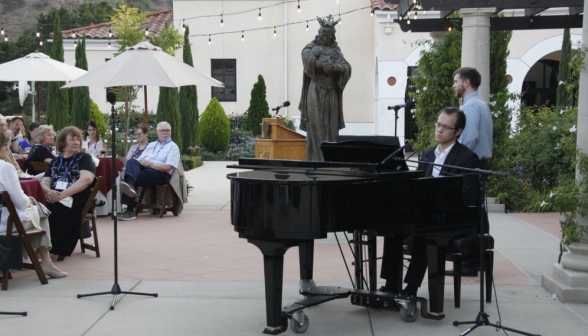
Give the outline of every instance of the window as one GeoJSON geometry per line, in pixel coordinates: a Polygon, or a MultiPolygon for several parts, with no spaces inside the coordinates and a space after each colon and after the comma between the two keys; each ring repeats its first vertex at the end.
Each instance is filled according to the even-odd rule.
{"type": "Polygon", "coordinates": [[[212,97],[216,97],[221,102],[236,102],[237,98],[236,85],[236,59],[211,59],[211,76],[223,83],[224,83],[225,87],[212,87],[212,97]]]}

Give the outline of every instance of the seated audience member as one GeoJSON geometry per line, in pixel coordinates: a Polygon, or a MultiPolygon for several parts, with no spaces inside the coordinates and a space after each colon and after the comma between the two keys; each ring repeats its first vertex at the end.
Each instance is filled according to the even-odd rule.
{"type": "Polygon", "coordinates": [[[30,150],[33,146],[35,143],[35,136],[40,125],[40,124],[36,122],[31,122],[33,123],[30,123],[26,130],[26,135],[23,139],[23,140],[18,143],[19,147],[19,153],[22,154],[28,154],[30,150]]]}
{"type": "Polygon", "coordinates": [[[50,163],[53,158],[55,157],[52,152],[51,148],[54,144],[55,134],[51,125],[42,125],[37,129],[35,141],[37,143],[33,146],[28,155],[25,164],[25,169],[28,173],[32,175],[36,175],[45,172],[43,171],[37,171],[32,167],[31,162],[43,162],[50,163]]]}
{"type": "Polygon", "coordinates": [[[134,135],[137,141],[137,144],[132,145],[127,153],[126,158],[127,162],[132,159],[137,159],[143,152],[149,143],[148,130],[147,126],[143,125],[137,125],[134,132],[134,135]]]}
{"type": "Polygon", "coordinates": [[[13,116],[9,121],[9,129],[12,131],[13,135],[11,142],[11,149],[13,153],[18,154],[20,153],[19,143],[23,140],[24,136],[24,119],[20,116],[13,116]]]}
{"type": "MultiPolygon", "coordinates": [[[[8,128],[8,123],[6,119],[3,115],[0,114],[0,133],[3,133],[7,138],[10,145],[13,135],[12,131],[8,128]]],[[[16,169],[19,176],[23,173],[21,169],[14,156],[13,155],[11,150],[10,149],[3,160],[13,165],[15,169],[16,169]]]]}
{"type": "MultiPolygon", "coordinates": [[[[34,200],[25,195],[20,185],[17,173],[13,166],[4,161],[7,152],[9,152],[9,140],[4,133],[0,132],[0,192],[4,191],[8,191],[11,199],[15,206],[17,212],[24,226],[32,220],[26,210],[30,206],[32,205],[34,200]]],[[[31,242],[38,255],[35,257],[40,257],[42,261],[42,268],[45,274],[54,278],[61,278],[67,276],[67,273],[59,270],[53,263],[48,252],[52,249],[50,229],[45,223],[47,221],[40,221],[39,226],[45,231],[46,235],[37,235],[31,237],[31,242]]],[[[0,235],[6,234],[7,225],[8,211],[6,207],[0,208],[0,235]]]]}
{"type": "Polygon", "coordinates": [[[86,140],[83,142],[82,147],[86,153],[96,156],[100,156],[103,149],[106,149],[106,147],[103,143],[100,138],[100,134],[98,130],[97,125],[94,121],[91,121],[86,124],[85,129],[86,140]]]}
{"type": "Polygon", "coordinates": [[[135,219],[134,209],[136,205],[135,197],[137,196],[136,189],[138,187],[148,188],[163,184],[168,183],[173,172],[177,168],[180,158],[179,147],[171,140],[171,127],[169,123],[165,122],[160,122],[157,126],[158,141],[150,142],[138,158],[127,161],[123,178],[124,182],[120,182],[122,195],[121,202],[127,205],[126,211],[118,216],[120,220],[131,220],[135,219]]]}
{"type": "MultiPolygon", "coordinates": [[[[457,169],[446,167],[440,167],[432,164],[444,164],[468,168],[476,168],[479,160],[477,155],[471,150],[457,141],[466,124],[466,118],[464,112],[454,107],[448,107],[441,110],[435,126],[435,139],[439,145],[428,149],[423,153],[421,160],[429,163],[419,163],[417,170],[425,170],[425,176],[451,176],[468,172],[457,169]]],[[[398,236],[385,237],[381,270],[381,278],[386,279],[386,284],[379,289],[380,291],[411,296],[416,296],[418,289],[421,285],[427,269],[427,250],[425,238],[414,237],[411,252],[411,260],[404,280],[407,285],[404,290],[400,291],[399,279],[402,274],[402,256],[403,236],[398,236]]]]}
{"type": "Polygon", "coordinates": [[[78,242],[83,209],[91,192],[91,187],[95,174],[95,166],[89,154],[81,152],[82,134],[78,127],[71,126],[63,129],[57,137],[56,148],[62,154],[52,160],[40,183],[46,195],[47,207],[51,212],[49,219],[51,230],[51,238],[53,246],[51,253],[62,256],[70,256],[78,242]]]}

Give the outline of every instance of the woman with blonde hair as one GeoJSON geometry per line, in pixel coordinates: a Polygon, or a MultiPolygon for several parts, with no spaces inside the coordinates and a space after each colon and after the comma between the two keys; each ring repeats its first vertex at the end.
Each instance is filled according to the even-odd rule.
{"type": "MultiPolygon", "coordinates": [[[[27,224],[32,220],[26,210],[34,203],[34,199],[25,195],[19,183],[17,172],[12,165],[4,161],[7,152],[10,151],[8,138],[4,133],[0,132],[0,191],[8,191],[11,199],[15,206],[17,213],[23,224],[27,224]]],[[[32,236],[30,240],[37,253],[37,257],[40,257],[42,261],[41,265],[44,273],[53,278],[61,278],[67,276],[67,273],[60,270],[54,265],[50,257],[49,252],[52,248],[50,229],[46,221],[40,221],[39,226],[45,231],[45,235],[32,236]]],[[[8,211],[5,206],[0,209],[0,234],[6,234],[7,225],[8,211]]],[[[34,211],[38,211],[35,207],[34,211]]]]}

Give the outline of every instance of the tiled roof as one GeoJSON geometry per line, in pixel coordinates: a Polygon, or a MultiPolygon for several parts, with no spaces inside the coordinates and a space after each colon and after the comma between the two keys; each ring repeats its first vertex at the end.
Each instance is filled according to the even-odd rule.
{"type": "Polygon", "coordinates": [[[397,10],[396,9],[398,5],[396,4],[391,4],[387,3],[386,4],[384,0],[370,0],[371,4],[372,12],[376,10],[389,11],[397,10]]]}
{"type": "MultiPolygon", "coordinates": [[[[63,39],[75,39],[71,36],[75,30],[76,38],[81,37],[85,32],[86,38],[93,39],[109,39],[109,30],[112,30],[112,39],[116,39],[116,35],[115,30],[111,28],[112,23],[103,23],[62,31],[63,39]]],[[[166,23],[171,26],[173,26],[173,10],[167,10],[165,11],[157,12],[148,14],[146,22],[150,33],[155,33],[163,29],[166,23]]]]}

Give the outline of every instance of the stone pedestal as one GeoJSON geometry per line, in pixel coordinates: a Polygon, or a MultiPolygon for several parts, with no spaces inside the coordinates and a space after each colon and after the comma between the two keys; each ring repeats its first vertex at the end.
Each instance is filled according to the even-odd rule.
{"type": "Polygon", "coordinates": [[[482,81],[478,91],[479,95],[484,101],[488,102],[490,93],[490,17],[496,12],[495,8],[476,8],[472,9],[461,9],[460,14],[463,20],[462,27],[462,54],[461,67],[475,67],[480,73],[482,77],[482,81]]]}
{"type": "Polygon", "coordinates": [[[555,293],[560,301],[565,302],[584,303],[588,303],[588,244],[579,244],[574,246],[570,246],[570,253],[562,258],[562,264],[553,264],[552,275],[542,275],[542,287],[551,293],[555,293]]]}

